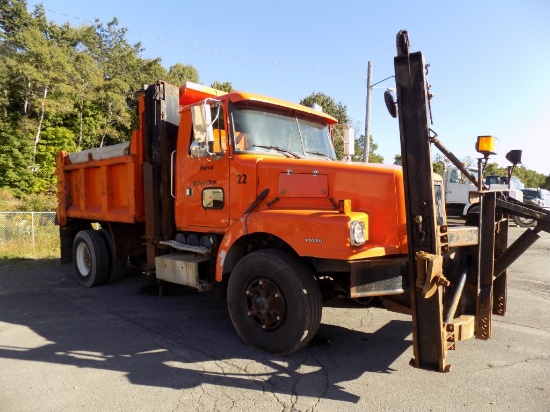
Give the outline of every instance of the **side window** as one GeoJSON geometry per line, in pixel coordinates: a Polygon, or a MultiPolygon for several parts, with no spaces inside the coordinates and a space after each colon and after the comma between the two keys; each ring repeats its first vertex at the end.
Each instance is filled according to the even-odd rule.
{"type": "MultiPolygon", "coordinates": [[[[219,115],[217,119],[213,123],[214,140],[213,147],[213,153],[225,153],[227,150],[227,135],[225,127],[224,114],[223,106],[219,111],[219,115]]],[[[211,112],[212,119],[215,119],[218,114],[218,107],[212,107],[211,112]]]]}
{"type": "Polygon", "coordinates": [[[455,169],[451,171],[450,182],[451,183],[457,183],[459,182],[458,175],[458,171],[455,169]]]}
{"type": "Polygon", "coordinates": [[[208,156],[221,157],[227,150],[227,134],[225,128],[224,113],[223,106],[209,107],[210,109],[210,119],[206,116],[206,125],[201,125],[198,127],[204,129],[212,126],[212,135],[208,139],[205,131],[205,136],[197,135],[195,121],[193,119],[193,126],[191,129],[189,153],[190,157],[199,158],[208,156]]]}

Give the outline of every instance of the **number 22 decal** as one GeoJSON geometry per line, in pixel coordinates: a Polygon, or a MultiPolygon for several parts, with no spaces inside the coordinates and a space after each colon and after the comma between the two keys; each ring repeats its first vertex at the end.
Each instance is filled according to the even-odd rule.
{"type": "Polygon", "coordinates": [[[247,184],[247,175],[245,174],[238,174],[238,180],[237,184],[247,184]]]}

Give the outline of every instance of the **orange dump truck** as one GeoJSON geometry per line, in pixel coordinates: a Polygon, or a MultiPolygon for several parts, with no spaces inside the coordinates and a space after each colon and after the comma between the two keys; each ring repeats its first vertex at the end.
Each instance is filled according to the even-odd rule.
{"type": "MultiPolygon", "coordinates": [[[[144,272],[160,281],[181,284],[203,291],[217,289],[226,295],[230,317],[239,335],[250,345],[276,354],[287,354],[304,346],[315,334],[320,324],[323,298],[336,293],[353,298],[379,297],[388,309],[412,315],[414,366],[443,371],[450,370],[445,356],[461,339],[490,339],[492,314],[502,316],[506,313],[507,267],[539,237],[538,231],[550,231],[550,211],[512,200],[507,191],[488,190],[439,140],[431,125],[426,63],[421,52],[410,53],[407,32],[397,34],[397,55],[394,60],[397,103],[387,93],[385,99],[391,115],[399,120],[403,167],[336,161],[332,140],[341,137],[331,116],[303,106],[255,94],[241,92],[225,93],[189,82],[180,88],[161,82],[148,87],[139,101],[140,126],[128,143],[57,156],[61,262],[73,263],[80,284],[90,287],[122,279],[128,262],[141,262],[144,272]],[[462,225],[451,226],[446,222],[443,182],[433,175],[431,149],[434,144],[473,184],[470,200],[479,204],[462,225]],[[534,218],[537,223],[508,248],[508,216],[534,218]]],[[[478,163],[479,177],[488,157],[496,152],[493,136],[480,136],[476,147],[483,157],[478,163]]],[[[521,162],[521,151],[511,151],[506,157],[515,165],[521,162]]],[[[346,144],[353,145],[353,138],[343,133],[346,144]]]]}
{"type": "Polygon", "coordinates": [[[403,276],[407,250],[402,171],[399,167],[336,161],[330,132],[337,121],[327,114],[299,105],[250,93],[225,93],[189,82],[180,88],[160,82],[146,89],[139,103],[141,127],[134,132],[130,142],[71,154],[59,153],[57,160],[59,207],[63,262],[73,261],[79,281],[85,286],[94,286],[123,278],[127,259],[144,262],[144,269],[158,279],[207,290],[215,286],[227,289],[230,314],[239,334],[251,344],[276,353],[287,353],[302,347],[315,334],[321,318],[322,290],[329,289],[355,298],[402,293],[408,288],[403,276]],[[90,225],[98,221],[102,230],[94,230],[90,225]]]}

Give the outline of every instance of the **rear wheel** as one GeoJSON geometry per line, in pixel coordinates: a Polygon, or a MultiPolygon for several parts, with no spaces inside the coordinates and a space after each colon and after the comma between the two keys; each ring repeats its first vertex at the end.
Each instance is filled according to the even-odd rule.
{"type": "Polygon", "coordinates": [[[518,226],[526,228],[529,227],[535,226],[536,222],[535,219],[530,218],[526,218],[517,216],[513,216],[513,220],[518,226]]]}
{"type": "Polygon", "coordinates": [[[124,278],[128,259],[127,257],[121,258],[116,257],[111,236],[106,230],[100,229],[99,231],[102,235],[107,245],[110,258],[109,261],[109,267],[108,272],[109,274],[106,281],[110,283],[121,281],[124,278]]]}
{"type": "Polygon", "coordinates": [[[85,230],[78,232],[74,240],[73,247],[73,261],[77,278],[80,283],[86,287],[93,287],[103,284],[107,281],[110,271],[110,252],[106,241],[102,234],[97,230],[85,230]]]}
{"type": "Polygon", "coordinates": [[[286,251],[275,249],[266,249],[251,253],[239,261],[229,279],[227,294],[229,312],[234,326],[241,338],[250,345],[274,354],[283,355],[296,351],[308,343],[316,333],[320,324],[322,308],[321,293],[311,270],[295,256],[286,251]]]}

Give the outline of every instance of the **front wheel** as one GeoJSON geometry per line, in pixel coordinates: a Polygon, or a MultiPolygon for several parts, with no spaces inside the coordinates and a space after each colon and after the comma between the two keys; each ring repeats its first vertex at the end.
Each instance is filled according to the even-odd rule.
{"type": "Polygon", "coordinates": [[[535,219],[522,217],[517,216],[513,216],[513,220],[518,226],[526,228],[529,227],[535,226],[536,222],[535,219]]]}
{"type": "Polygon", "coordinates": [[[310,269],[294,255],[286,251],[275,249],[267,249],[254,252],[246,256],[238,262],[229,279],[227,294],[228,308],[233,325],[243,340],[252,346],[277,355],[284,355],[298,350],[304,346],[313,338],[320,324],[322,309],[322,300],[319,287],[310,269]]]}

